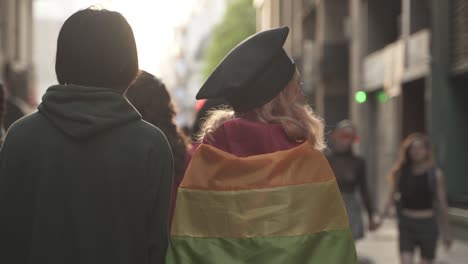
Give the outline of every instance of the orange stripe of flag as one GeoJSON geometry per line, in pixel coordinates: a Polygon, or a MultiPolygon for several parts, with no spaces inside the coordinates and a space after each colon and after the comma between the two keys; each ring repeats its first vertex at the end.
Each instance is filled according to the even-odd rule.
{"type": "Polygon", "coordinates": [[[198,148],[193,157],[180,187],[182,188],[206,190],[239,190],[256,189],[313,183],[334,179],[334,177],[327,160],[321,152],[316,150],[308,143],[304,144],[289,150],[254,156],[241,158],[227,153],[208,145],[202,145],[198,148]]]}

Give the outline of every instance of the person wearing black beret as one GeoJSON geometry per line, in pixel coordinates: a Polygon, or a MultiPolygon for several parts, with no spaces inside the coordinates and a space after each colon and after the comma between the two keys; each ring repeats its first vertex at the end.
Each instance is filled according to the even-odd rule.
{"type": "Polygon", "coordinates": [[[260,32],[250,37],[231,50],[204,83],[197,95],[196,99],[223,100],[232,108],[223,108],[211,112],[202,126],[198,147],[193,154],[184,178],[179,188],[166,263],[270,263],[314,263],[343,264],[356,263],[356,252],[346,213],[335,178],[326,159],[321,150],[325,147],[322,121],[307,104],[301,88],[300,73],[283,48],[289,32],[287,26],[260,32]]]}

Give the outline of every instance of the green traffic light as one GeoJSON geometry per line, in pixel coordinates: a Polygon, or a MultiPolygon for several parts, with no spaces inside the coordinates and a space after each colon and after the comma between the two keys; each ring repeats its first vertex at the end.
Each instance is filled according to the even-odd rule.
{"type": "Polygon", "coordinates": [[[377,93],[377,99],[380,103],[384,103],[387,102],[389,98],[386,92],[382,91],[381,91],[377,93]]]}
{"type": "Polygon", "coordinates": [[[356,102],[361,103],[359,104],[365,103],[367,99],[367,95],[365,91],[358,91],[357,93],[356,91],[355,98],[356,102]]]}

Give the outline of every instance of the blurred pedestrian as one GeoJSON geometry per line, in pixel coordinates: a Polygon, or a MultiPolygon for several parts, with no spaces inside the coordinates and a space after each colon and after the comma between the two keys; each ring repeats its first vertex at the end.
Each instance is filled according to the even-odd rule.
{"type": "Polygon", "coordinates": [[[352,148],[353,144],[357,142],[358,138],[356,129],[352,122],[348,120],[344,120],[339,122],[332,135],[331,150],[327,157],[333,170],[337,180],[347,211],[354,240],[362,239],[364,236],[364,226],[362,216],[362,210],[356,194],[359,193],[366,209],[368,217],[369,228],[372,232],[377,227],[374,221],[374,209],[369,192],[369,187],[367,183],[366,170],[365,161],[354,153],[352,148]]]}
{"type": "Polygon", "coordinates": [[[9,130],[0,153],[0,263],[45,263],[52,264],[75,263],[163,263],[168,241],[168,220],[172,175],[172,157],[169,145],[162,132],[153,126],[141,120],[141,116],[123,95],[138,73],[138,59],[135,41],[131,27],[120,13],[90,8],[75,13],[65,21],[58,36],[55,68],[59,84],[48,89],[37,112],[16,122],[9,130]]]}
{"type": "Polygon", "coordinates": [[[397,209],[399,238],[399,245],[401,260],[401,264],[409,264],[413,262],[415,248],[420,250],[422,264],[432,264],[436,256],[437,241],[439,234],[439,224],[440,224],[443,243],[447,249],[451,246],[453,240],[451,230],[448,219],[448,208],[447,203],[444,177],[442,171],[434,163],[432,150],[429,138],[425,135],[417,133],[407,137],[402,144],[400,154],[400,158],[392,171],[391,176],[393,183],[392,189],[388,200],[382,214],[382,219],[387,215],[391,207],[395,204],[397,209]]]}
{"type": "Polygon", "coordinates": [[[6,107],[4,119],[4,129],[7,130],[15,122],[31,112],[30,108],[25,101],[14,93],[17,90],[26,89],[23,85],[27,85],[25,79],[27,74],[25,71],[19,72],[15,71],[12,66],[8,61],[4,66],[4,70],[3,74],[6,103],[6,107]]]}
{"type": "Polygon", "coordinates": [[[355,249],[346,214],[336,181],[326,159],[320,150],[324,148],[323,123],[306,104],[301,88],[300,76],[295,65],[282,48],[289,32],[289,28],[278,28],[257,33],[241,43],[230,52],[213,72],[197,94],[197,99],[225,99],[232,108],[214,111],[209,115],[200,135],[201,144],[194,153],[179,190],[166,263],[318,263],[341,264],[356,263],[355,249]]]}
{"type": "Polygon", "coordinates": [[[2,83],[0,83],[0,147],[1,147],[3,140],[5,130],[3,124],[4,124],[5,106],[6,108],[5,101],[5,92],[4,87],[2,83]]]}
{"type": "Polygon", "coordinates": [[[139,112],[144,120],[161,129],[167,138],[172,150],[174,161],[174,168],[175,174],[172,195],[171,215],[170,219],[172,219],[173,210],[177,192],[177,189],[181,182],[185,171],[187,160],[187,152],[189,148],[189,141],[182,130],[175,124],[176,111],[172,99],[163,82],[151,74],[145,71],[141,71],[135,82],[131,85],[126,94],[126,96],[139,112]]]}

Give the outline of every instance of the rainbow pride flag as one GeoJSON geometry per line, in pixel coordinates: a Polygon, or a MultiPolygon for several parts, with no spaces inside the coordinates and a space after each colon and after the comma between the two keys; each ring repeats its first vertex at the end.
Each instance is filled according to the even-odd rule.
{"type": "Polygon", "coordinates": [[[207,145],[201,145],[194,154],[184,179],[179,189],[171,233],[171,242],[167,253],[166,264],[232,264],[236,263],[295,264],[309,263],[326,264],[351,264],[357,262],[355,248],[342,199],[334,176],[326,159],[321,152],[314,150],[307,142],[290,150],[255,156],[240,158],[207,145]]]}

